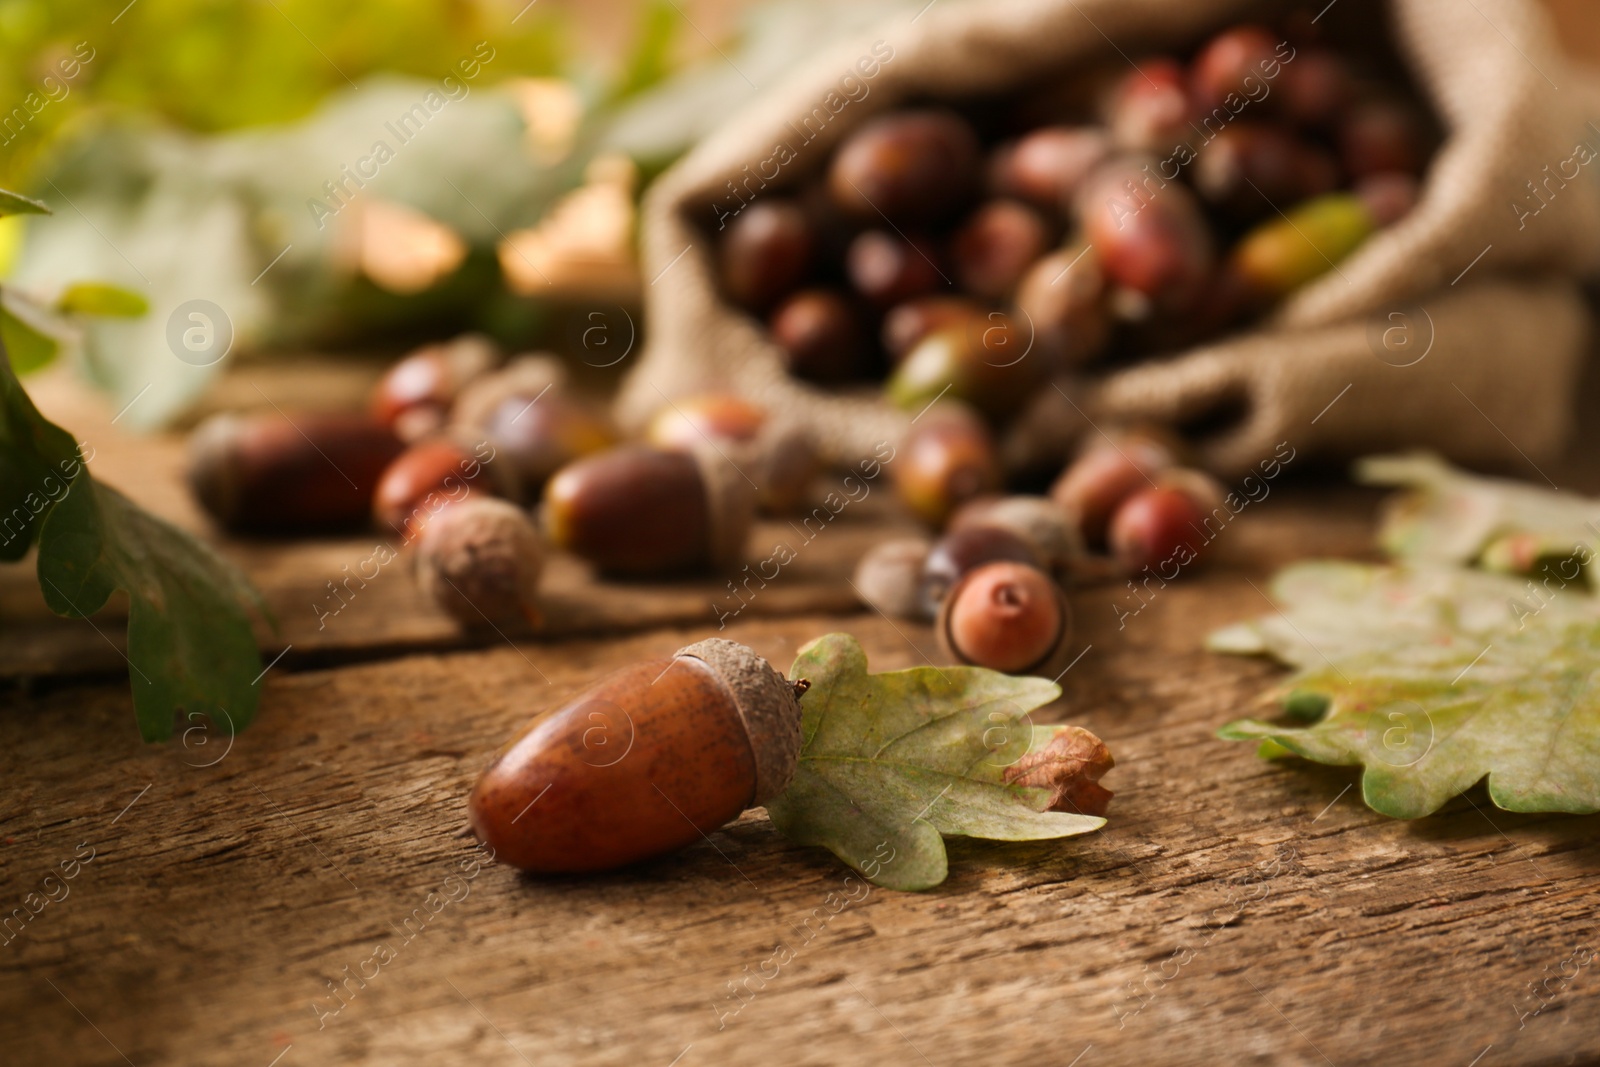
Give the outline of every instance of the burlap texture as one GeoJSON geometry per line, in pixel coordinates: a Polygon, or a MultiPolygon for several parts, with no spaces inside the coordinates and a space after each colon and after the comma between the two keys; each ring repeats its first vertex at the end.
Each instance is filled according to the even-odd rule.
{"type": "MultiPolygon", "coordinates": [[[[1145,419],[1204,430],[1195,441],[1206,463],[1223,474],[1248,469],[1286,439],[1304,454],[1332,460],[1405,445],[1431,447],[1458,461],[1493,464],[1549,457],[1570,431],[1573,391],[1586,346],[1590,316],[1575,279],[1600,265],[1600,159],[1572,170],[1579,142],[1600,148],[1600,92],[1595,81],[1563,58],[1536,0],[1389,0],[1381,5],[1396,44],[1447,132],[1415,211],[1285,303],[1267,323],[1214,345],[1067,384],[1045,391],[1039,403],[1064,409],[1058,425],[1098,425],[1105,419],[1145,419]],[[1415,330],[1387,335],[1412,345],[1390,351],[1384,330],[1415,330]],[[1518,203],[1541,210],[1519,219],[1518,203]]],[[[618,399],[622,422],[636,425],[668,396],[731,388],[814,430],[829,457],[846,462],[901,434],[908,419],[868,392],[842,397],[791,380],[760,323],[721,300],[715,284],[715,236],[704,227],[718,205],[736,204],[728,183],[745,182],[780,142],[798,147],[768,187],[783,190],[820,171],[837,141],[868,118],[910,99],[956,99],[1001,93],[1093,60],[1198,42],[1207,32],[1263,8],[1242,0],[943,0],[839,43],[772,87],[661,177],[646,198],[641,225],[649,344],[618,399]],[[798,144],[794,125],[822,105],[875,46],[894,53],[810,141],[798,144]]]]}

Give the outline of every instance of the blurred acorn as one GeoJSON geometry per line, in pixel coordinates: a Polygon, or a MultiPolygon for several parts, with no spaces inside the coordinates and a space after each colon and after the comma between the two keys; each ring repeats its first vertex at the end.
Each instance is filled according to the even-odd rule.
{"type": "Polygon", "coordinates": [[[866,334],[857,312],[850,302],[838,293],[823,289],[806,289],[792,295],[777,308],[768,324],[772,338],[783,351],[789,373],[800,379],[821,384],[835,384],[862,378],[869,367],[866,334]]]}
{"type": "Polygon", "coordinates": [[[932,332],[950,326],[963,326],[984,316],[986,308],[968,297],[951,294],[920,297],[898,305],[885,316],[882,329],[882,343],[892,363],[897,363],[918,343],[932,332]]]}
{"type": "Polygon", "coordinates": [[[1052,126],[1034,130],[996,151],[990,166],[990,189],[996,195],[1020,199],[1048,212],[1061,213],[1066,209],[1082,181],[1111,152],[1111,140],[1106,131],[1094,126],[1052,126]]]}
{"type": "Polygon", "coordinates": [[[728,459],[707,446],[689,452],[665,451],[640,445],[626,445],[579,460],[561,470],[546,485],[542,515],[545,533],[551,544],[589,561],[605,574],[659,576],[706,567],[726,567],[741,558],[755,507],[755,489],[728,459]]]}
{"type": "Polygon", "coordinates": [[[925,538],[900,538],[877,543],[863,555],[854,572],[853,585],[863,601],[892,619],[922,619],[930,617],[924,613],[921,591],[924,564],[932,544],[925,538]]]}
{"type": "Polygon", "coordinates": [[[1017,316],[1032,327],[1036,349],[1056,369],[1075,369],[1093,362],[1105,351],[1111,336],[1111,320],[1106,306],[1107,286],[1099,255],[1092,247],[1078,241],[1039,259],[1022,279],[1014,303],[1017,316]]]}
{"type": "Polygon", "coordinates": [[[226,413],[210,417],[195,430],[189,441],[188,483],[199,504],[223,527],[236,533],[276,535],[322,534],[366,525],[371,519],[373,492],[390,463],[405,447],[388,426],[367,415],[275,412],[245,415],[226,413]]]}
{"type": "Polygon", "coordinates": [[[876,306],[882,308],[934,292],[944,285],[946,278],[938,262],[941,253],[932,242],[922,237],[907,237],[880,230],[867,230],[856,237],[846,250],[845,269],[855,291],[876,306]]]}
{"type": "Polygon", "coordinates": [[[1078,211],[1085,237],[1096,250],[1108,279],[1117,287],[1147,303],[1151,314],[1179,315],[1191,309],[1203,293],[1216,260],[1213,237],[1193,193],[1186,186],[1159,177],[1160,164],[1146,157],[1125,155],[1113,158],[1094,172],[1079,193],[1078,211]]]}
{"type": "Polygon", "coordinates": [[[851,133],[835,152],[828,173],[828,186],[833,202],[850,217],[873,224],[885,218],[898,227],[926,225],[944,220],[965,202],[978,182],[979,143],[969,123],[952,112],[940,109],[915,109],[889,113],[873,118],[851,133]]]}
{"type": "Polygon", "coordinates": [[[999,301],[1009,297],[1031,265],[1045,253],[1051,239],[1050,226],[1036,210],[1017,201],[1001,199],[988,202],[978,207],[957,230],[951,240],[951,256],[955,277],[964,291],[986,300],[999,301]]]}
{"type": "Polygon", "coordinates": [[[476,496],[446,506],[424,529],[416,550],[415,571],[423,592],[466,629],[487,628],[498,630],[536,628],[542,623],[537,592],[544,562],[543,546],[534,523],[523,510],[505,500],[476,496]]]}
{"type": "Polygon", "coordinates": [[[1159,57],[1142,61],[1123,78],[1110,103],[1107,122],[1114,145],[1123,151],[1152,152],[1164,157],[1194,135],[1189,125],[1192,110],[1187,79],[1181,65],[1171,59],[1159,57]]]}
{"type": "Polygon", "coordinates": [[[1001,475],[993,441],[986,426],[968,406],[957,402],[940,401],[924,412],[912,423],[903,440],[893,468],[898,497],[913,513],[929,525],[939,528],[956,509],[973,498],[999,490],[1001,475]]]}
{"type": "Polygon", "coordinates": [[[1031,340],[1013,319],[994,311],[982,319],[939,329],[920,340],[903,358],[885,386],[891,403],[914,413],[941,396],[968,402],[990,416],[1000,417],[1015,411],[1050,373],[1046,359],[1031,352],[1031,340]]]}
{"type": "Polygon", "coordinates": [[[812,223],[804,209],[795,201],[774,197],[762,197],[744,208],[729,222],[720,244],[720,274],[723,290],[736,302],[753,311],[765,311],[799,286],[807,276],[817,249],[817,237],[812,223]]]}
{"type": "Polygon", "coordinates": [[[756,484],[758,504],[765,513],[789,514],[801,509],[824,465],[809,432],[799,425],[784,425],[769,418],[767,409],[735,395],[714,393],[682,397],[659,410],[645,429],[645,441],[663,450],[690,451],[709,444],[719,449],[756,484]]]}
{"type": "Polygon", "coordinates": [[[502,356],[492,340],[480,334],[466,334],[451,341],[426,345],[413,351],[389,368],[373,390],[371,405],[374,417],[395,432],[403,441],[412,442],[436,432],[446,424],[451,406],[463,389],[492,370],[502,356]]]}

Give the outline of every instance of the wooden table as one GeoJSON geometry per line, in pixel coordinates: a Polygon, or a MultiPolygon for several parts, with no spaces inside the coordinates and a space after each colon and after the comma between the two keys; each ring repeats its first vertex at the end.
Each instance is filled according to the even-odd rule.
{"type": "MultiPolygon", "coordinates": [[[[374,582],[370,607],[337,621],[342,635],[286,656],[266,674],[260,719],[233,742],[200,730],[160,747],[137,741],[114,613],[96,624],[44,620],[23,567],[0,572],[0,670],[17,682],[1,700],[0,909],[18,908],[29,893],[58,895],[0,947],[0,1060],[8,1064],[603,1064],[1151,1064],[1528,1064],[1600,1060],[1600,974],[1594,900],[1600,817],[1517,816],[1493,808],[1481,787],[1421,822],[1389,821],[1362,806],[1351,770],[1259,762],[1249,746],[1217,740],[1215,727],[1247,709],[1276,668],[1201,652],[1205,632],[1269,608],[1259,588],[1277,566],[1308,555],[1369,556],[1376,495],[1305,477],[1282,484],[1228,528],[1209,571],[1168,588],[1119,630],[1113,586],[1073,594],[1084,655],[1063,680],[1067,696],[1040,717],[1091,727],[1116,753],[1110,822],[1102,833],[1057,843],[951,842],[951,878],[930,893],[859,892],[828,852],[791,845],[756,811],[677,856],[609,877],[533,879],[477,859],[464,822],[464,796],[494,747],[526,720],[611,668],[712,634],[715,581],[597,593],[650,605],[633,633],[471,646],[425,609],[403,573],[374,582]],[[794,955],[775,975],[767,960],[781,944],[794,955]]],[[[808,546],[804,569],[777,583],[726,631],[785,667],[802,642],[833,629],[856,633],[879,671],[915,665],[935,654],[929,631],[854,609],[842,581],[859,549],[887,528],[869,508],[808,546]]],[[[178,484],[180,442],[122,438],[103,406],[56,379],[34,386],[48,410],[97,444],[96,472],[182,523],[204,528],[178,484]]],[[[285,612],[319,584],[351,545],[228,546],[285,612]]],[[[1546,468],[1565,485],[1600,490],[1593,462],[1546,468]]],[[[580,604],[588,578],[575,567],[558,582],[580,604]]]]}

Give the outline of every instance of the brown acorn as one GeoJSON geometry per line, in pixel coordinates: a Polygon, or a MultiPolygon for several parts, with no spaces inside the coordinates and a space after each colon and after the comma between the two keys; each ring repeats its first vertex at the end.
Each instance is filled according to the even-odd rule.
{"type": "Polygon", "coordinates": [[[431,518],[447,505],[465,499],[470,492],[505,496],[508,487],[490,465],[496,454],[491,443],[485,441],[473,442],[442,436],[418,442],[409,447],[385,469],[372,495],[372,511],[382,528],[399,533],[408,541],[419,534],[431,518]]]}
{"type": "Polygon", "coordinates": [[[1068,664],[1072,627],[1070,607],[1063,591],[1047,574],[1025,563],[997,560],[969,570],[949,591],[941,605],[935,626],[942,651],[957,663],[986,667],[1008,673],[1058,677],[1068,664]]]}
{"type": "Polygon", "coordinates": [[[538,718],[498,755],[477,781],[469,801],[470,825],[500,861],[533,872],[590,872],[618,868],[689,846],[752,806],[765,804],[784,790],[793,776],[801,747],[799,698],[805,683],[790,683],[750,648],[715,637],[681,649],[671,658],[645,661],[615,672],[549,715],[538,718]]]}
{"type": "Polygon", "coordinates": [[[859,597],[867,604],[891,618],[927,619],[920,594],[924,567],[932,544],[927,538],[901,538],[877,543],[862,556],[855,570],[852,582],[859,597]]]}
{"type": "Polygon", "coordinates": [[[451,405],[464,387],[489,372],[499,360],[500,354],[493,342],[480,334],[468,334],[446,343],[432,344],[416,349],[391,367],[373,390],[372,405],[373,416],[393,430],[403,441],[415,441],[436,432],[444,426],[451,405]]]}
{"type": "Polygon", "coordinates": [[[641,446],[623,446],[575,462],[557,473],[546,486],[543,510],[545,533],[552,545],[584,558],[606,574],[661,575],[708,566],[726,566],[739,560],[755,509],[756,488],[732,461],[708,445],[689,452],[667,451],[641,446]]]}
{"type": "Polygon", "coordinates": [[[543,543],[530,516],[516,505],[493,497],[471,496],[446,507],[425,526],[415,556],[415,572],[422,591],[466,629],[524,629],[541,625],[537,590],[544,563],[543,543]]]}
{"type": "Polygon", "coordinates": [[[373,492],[382,473],[404,447],[387,426],[362,415],[265,413],[252,415],[221,414],[208,419],[194,432],[189,445],[189,484],[200,505],[225,528],[239,533],[289,535],[325,533],[364,525],[369,519],[373,492]]]}

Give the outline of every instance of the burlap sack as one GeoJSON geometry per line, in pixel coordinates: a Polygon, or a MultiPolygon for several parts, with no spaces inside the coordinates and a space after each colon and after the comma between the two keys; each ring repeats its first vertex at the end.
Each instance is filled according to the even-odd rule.
{"type": "MultiPolygon", "coordinates": [[[[1549,457],[1566,439],[1589,322],[1576,278],[1600,264],[1600,161],[1576,146],[1600,147],[1600,91],[1558,52],[1547,18],[1534,0],[1390,0],[1366,4],[1389,32],[1447,132],[1416,211],[1285,303],[1267,323],[1215,345],[1044,391],[1028,421],[1044,429],[1043,446],[1065,452],[1075,434],[1106,419],[1152,419],[1191,433],[1206,463],[1222,474],[1243,471],[1289,440],[1301,454],[1333,460],[1403,446],[1427,446],[1461,462],[1497,464],[1549,457]]],[[[704,223],[758,172],[778,191],[820,171],[837,141],[871,116],[909,99],[946,99],[998,94],[1109,56],[1191,45],[1219,26],[1264,10],[1243,0],[939,0],[821,53],[753,103],[660,178],[645,200],[642,239],[650,340],[618,401],[622,421],[635,424],[670,396],[730,387],[814,428],[831,457],[846,461],[901,433],[907,420],[874,396],[825,394],[789,379],[761,325],[721,300],[715,286],[715,239],[704,223]],[[857,61],[893,50],[869,79],[857,61]],[[771,164],[779,144],[796,147],[795,158],[771,164]],[[803,117],[822,115],[808,125],[809,142],[796,140],[803,117]]]]}

